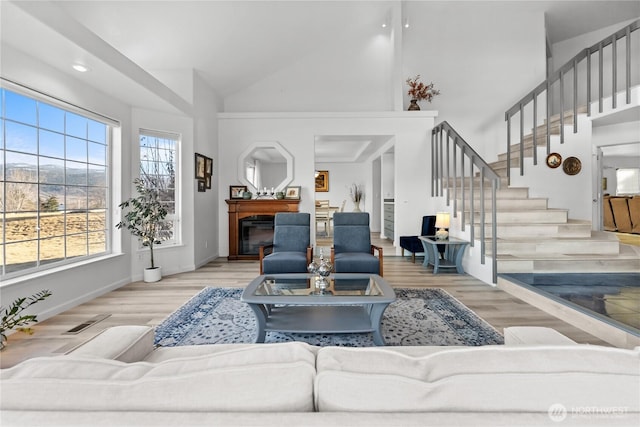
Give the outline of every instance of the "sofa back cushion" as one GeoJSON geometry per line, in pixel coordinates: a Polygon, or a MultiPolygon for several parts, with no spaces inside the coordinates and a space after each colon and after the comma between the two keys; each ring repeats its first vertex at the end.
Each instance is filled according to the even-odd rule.
{"type": "Polygon", "coordinates": [[[576,407],[621,408],[627,412],[640,412],[640,348],[634,351],[593,346],[564,346],[508,347],[487,346],[476,348],[452,349],[421,357],[412,357],[387,349],[369,349],[323,348],[318,352],[315,391],[316,407],[320,411],[430,412],[434,411],[481,412],[546,412],[555,404],[562,404],[569,410],[576,407]]]}
{"type": "Polygon", "coordinates": [[[254,412],[271,411],[290,412],[313,411],[313,383],[315,372],[315,354],[307,344],[294,342],[276,346],[260,345],[195,357],[178,358],[158,363],[139,362],[125,363],[113,360],[67,356],[30,359],[12,368],[1,370],[0,377],[2,391],[1,410],[52,410],[71,411],[81,409],[87,411],[160,411],[229,412],[233,411],[254,412]]]}

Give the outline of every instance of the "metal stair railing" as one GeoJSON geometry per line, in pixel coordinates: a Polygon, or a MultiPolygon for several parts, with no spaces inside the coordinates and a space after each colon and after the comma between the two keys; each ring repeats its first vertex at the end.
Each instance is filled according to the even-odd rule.
{"type": "Polygon", "coordinates": [[[632,60],[637,61],[640,54],[637,50],[631,50],[631,33],[640,28],[640,19],[632,23],[590,47],[584,49],[546,79],[504,113],[507,124],[507,178],[510,183],[511,153],[511,131],[512,119],[519,114],[519,164],[520,176],[524,175],[524,130],[525,108],[531,104],[533,136],[533,164],[537,165],[538,131],[538,98],[544,94],[546,98],[545,109],[546,146],[547,154],[551,153],[550,138],[551,132],[550,125],[553,107],[552,102],[555,86],[557,86],[559,99],[560,143],[564,143],[565,101],[565,76],[570,73],[572,78],[571,99],[571,110],[573,114],[573,132],[577,134],[578,98],[579,92],[578,87],[579,73],[586,87],[585,93],[580,94],[586,97],[587,116],[591,115],[592,56],[597,55],[598,100],[599,112],[603,112],[603,100],[605,96],[612,96],[612,110],[617,108],[618,63],[617,50],[618,40],[625,38],[625,56],[624,60],[626,104],[631,104],[631,68],[632,60]],[[606,47],[610,47],[611,57],[611,84],[610,93],[604,94],[604,56],[606,47]],[[585,70],[579,70],[578,65],[586,61],[585,70]]]}
{"type": "Polygon", "coordinates": [[[444,197],[444,182],[446,182],[446,205],[450,207],[450,200],[453,199],[453,215],[457,218],[458,206],[458,187],[460,187],[461,195],[461,229],[465,232],[466,212],[466,190],[465,181],[469,182],[470,218],[470,245],[474,247],[475,235],[475,192],[476,184],[474,178],[475,174],[479,173],[479,180],[478,185],[480,193],[480,227],[481,263],[485,264],[486,249],[485,244],[486,209],[485,204],[485,182],[490,183],[491,191],[491,217],[492,231],[491,235],[492,255],[492,276],[493,284],[497,283],[497,247],[496,192],[500,185],[500,177],[445,120],[433,128],[431,135],[431,147],[432,169],[431,192],[432,197],[444,197]],[[465,160],[469,160],[468,171],[465,164],[465,160]],[[458,162],[458,152],[460,152],[460,159],[458,162]]]}

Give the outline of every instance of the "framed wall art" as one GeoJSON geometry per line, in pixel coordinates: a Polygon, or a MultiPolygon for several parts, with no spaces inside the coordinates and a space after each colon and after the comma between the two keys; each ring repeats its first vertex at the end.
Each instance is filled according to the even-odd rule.
{"type": "Polygon", "coordinates": [[[198,180],[197,183],[197,188],[198,192],[205,192],[206,190],[205,185],[205,181],[203,180],[198,180]]]}
{"type": "Polygon", "coordinates": [[[546,163],[549,168],[556,168],[560,166],[562,162],[562,158],[560,154],[554,152],[549,154],[546,159],[546,163]]]}
{"type": "Polygon", "coordinates": [[[327,171],[316,171],[315,176],[315,191],[318,192],[328,192],[329,190],[329,172],[327,171]]]}
{"type": "Polygon", "coordinates": [[[204,180],[205,179],[206,171],[206,157],[198,153],[195,153],[195,178],[198,179],[204,180]]]}
{"type": "Polygon", "coordinates": [[[212,175],[213,159],[208,157],[205,157],[205,175],[209,175],[210,176],[212,175]]]}
{"type": "Polygon", "coordinates": [[[577,175],[581,170],[581,161],[576,157],[571,156],[565,159],[562,165],[563,167],[563,171],[568,175],[572,175],[570,176],[577,175]]]}

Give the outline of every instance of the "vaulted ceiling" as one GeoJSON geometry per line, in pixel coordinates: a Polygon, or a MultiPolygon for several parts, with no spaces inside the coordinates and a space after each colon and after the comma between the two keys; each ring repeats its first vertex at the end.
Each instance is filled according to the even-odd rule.
{"type": "MultiPolygon", "coordinates": [[[[93,69],[92,80],[118,81],[109,66],[124,74],[131,73],[133,63],[153,75],[159,70],[197,70],[214,90],[223,97],[247,87],[265,76],[290,65],[310,51],[326,45],[339,47],[342,41],[359,32],[377,28],[389,17],[391,8],[399,3],[407,10],[411,2],[384,1],[164,1],[2,1],[2,42],[31,54],[71,74],[70,63],[83,62],[93,69]],[[131,63],[115,59],[115,50],[131,63]],[[86,40],[91,33],[98,37],[93,40],[86,40]],[[64,29],[52,29],[52,24],[64,29]]],[[[525,1],[546,12],[548,38],[553,43],[640,15],[640,1],[525,1]]],[[[412,25],[420,25],[421,16],[410,16],[412,25]]],[[[439,25],[438,20],[427,19],[428,25],[439,25]]],[[[127,86],[122,95],[132,92],[127,86]]]]}

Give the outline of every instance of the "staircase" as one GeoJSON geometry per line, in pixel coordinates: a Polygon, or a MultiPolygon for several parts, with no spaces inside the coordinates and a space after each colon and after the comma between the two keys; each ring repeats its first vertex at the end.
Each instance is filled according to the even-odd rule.
{"type": "MultiPolygon", "coordinates": [[[[637,272],[640,267],[640,247],[621,244],[614,233],[592,231],[591,222],[569,219],[567,210],[549,208],[545,198],[529,198],[529,188],[508,186],[506,153],[500,155],[498,161],[488,164],[501,178],[501,188],[496,192],[497,273],[598,272],[637,272]]],[[[524,157],[533,157],[533,133],[524,137],[524,157]]],[[[488,223],[485,228],[487,255],[492,257],[490,239],[494,232],[492,224],[488,223]]],[[[545,147],[546,125],[538,127],[537,147],[542,152],[541,146],[545,147]]],[[[552,118],[550,124],[551,133],[558,136],[560,128],[560,115],[552,118]]],[[[514,145],[511,154],[511,166],[519,162],[520,150],[519,145],[514,145]]],[[[474,217],[478,219],[481,200],[477,191],[473,203],[474,217]]],[[[491,201],[489,192],[485,192],[485,208],[491,210],[491,201]]],[[[467,195],[465,219],[471,218],[470,212],[471,204],[467,195]]],[[[476,221],[474,232],[475,236],[480,236],[480,223],[476,221]]],[[[566,113],[564,119],[564,124],[571,123],[572,117],[571,113],[566,113]]],[[[457,206],[462,206],[462,200],[458,195],[457,206]]],[[[538,162],[545,161],[539,157],[538,162]]]]}
{"type": "Polygon", "coordinates": [[[594,232],[590,221],[569,219],[569,209],[553,209],[549,207],[549,199],[559,206],[575,206],[581,217],[587,217],[588,202],[580,193],[563,191],[563,187],[554,187],[543,173],[548,144],[575,142],[584,159],[591,158],[593,135],[579,132],[593,132],[593,124],[586,116],[600,118],[615,111],[621,112],[640,105],[640,83],[633,71],[638,63],[637,49],[631,49],[640,35],[640,20],[636,20],[597,43],[582,50],[504,112],[507,126],[506,151],[494,163],[488,164],[446,120],[435,126],[431,133],[431,197],[445,197],[446,207],[453,199],[453,213],[459,220],[460,232],[473,241],[482,240],[479,249],[469,256],[469,263],[479,275],[484,273],[485,255],[490,257],[493,283],[497,283],[497,274],[513,272],[640,272],[640,248],[619,243],[616,235],[605,232],[594,232]],[[515,170],[524,176],[525,162],[529,168],[537,166],[532,173],[517,179],[518,185],[529,183],[536,194],[547,194],[549,198],[529,198],[529,188],[511,188],[511,172],[515,170]],[[525,126],[533,127],[529,135],[522,135],[525,126]],[[553,117],[552,111],[571,111],[553,117]]]}

